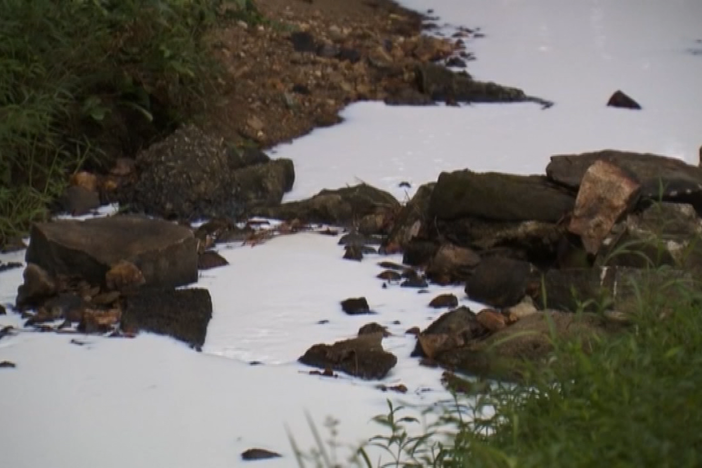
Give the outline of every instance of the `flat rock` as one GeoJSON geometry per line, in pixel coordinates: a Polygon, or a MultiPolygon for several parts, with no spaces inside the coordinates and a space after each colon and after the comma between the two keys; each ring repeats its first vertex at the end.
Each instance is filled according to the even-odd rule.
{"type": "Polygon", "coordinates": [[[530,263],[499,256],[483,258],[467,282],[465,292],[471,300],[499,308],[510,307],[518,303],[524,298],[534,279],[534,268],[530,263]]]}
{"type": "Polygon", "coordinates": [[[441,294],[432,299],[429,304],[429,307],[436,308],[453,308],[458,306],[458,298],[453,294],[441,294]]]}
{"type": "Polygon", "coordinates": [[[251,448],[253,449],[248,449],[241,454],[241,459],[247,461],[258,460],[262,460],[276,458],[280,458],[281,456],[280,454],[265,449],[255,448],[251,448]]]}
{"type": "Polygon", "coordinates": [[[121,330],[133,332],[140,330],[170,336],[184,342],[197,349],[201,348],[205,341],[207,331],[207,327],[212,315],[212,302],[209,292],[205,289],[196,289],[166,290],[141,290],[137,293],[128,297],[122,317],[121,330]]]}
{"type": "Polygon", "coordinates": [[[430,207],[430,216],[445,220],[467,217],[476,217],[493,220],[512,221],[531,221],[557,222],[574,208],[574,197],[550,183],[546,178],[538,176],[523,176],[495,173],[476,173],[468,170],[449,172],[445,172],[441,174],[431,196],[430,207]]]}
{"type": "Polygon", "coordinates": [[[318,344],[311,347],[299,360],[303,364],[323,369],[331,369],[364,379],[371,380],[384,378],[397,362],[396,356],[382,349],[382,333],[372,333],[351,339],[337,342],[332,345],[318,344]]]}
{"type": "Polygon", "coordinates": [[[606,161],[600,160],[590,166],[582,179],[576,200],[574,210],[568,228],[571,233],[579,235],[588,254],[596,255],[602,243],[618,220],[628,211],[636,205],[639,193],[639,183],[633,179],[631,174],[616,165],[606,161]]]}
{"type": "Polygon", "coordinates": [[[400,204],[390,193],[377,189],[366,184],[335,190],[323,190],[312,198],[300,201],[285,203],[276,207],[267,207],[254,210],[253,214],[260,216],[286,220],[298,219],[304,223],[321,223],[345,226],[351,226],[358,219],[368,215],[379,214],[390,214],[399,209],[400,204]]]}
{"type": "Polygon", "coordinates": [[[224,266],[228,265],[230,263],[218,253],[214,251],[205,251],[198,256],[198,270],[207,270],[224,266]]]}
{"type": "Polygon", "coordinates": [[[130,262],[140,270],[148,287],[176,287],[197,281],[197,243],[190,229],[165,221],[136,216],[114,216],[83,221],[61,221],[34,224],[31,232],[30,245],[26,253],[26,261],[38,265],[52,275],[78,276],[93,284],[104,284],[107,271],[122,261],[130,262]]]}
{"type": "Polygon", "coordinates": [[[629,172],[641,186],[641,197],[645,199],[688,203],[694,206],[699,214],[702,210],[702,169],[698,167],[687,164],[682,160],[658,155],[610,150],[580,154],[552,156],[546,170],[548,178],[554,182],[574,190],[578,189],[585,174],[591,165],[597,161],[607,161],[629,172]]]}
{"type": "Polygon", "coordinates": [[[342,309],[346,314],[351,315],[369,314],[373,312],[371,312],[367,301],[365,297],[361,297],[357,298],[350,298],[345,300],[341,302],[342,309]]]}

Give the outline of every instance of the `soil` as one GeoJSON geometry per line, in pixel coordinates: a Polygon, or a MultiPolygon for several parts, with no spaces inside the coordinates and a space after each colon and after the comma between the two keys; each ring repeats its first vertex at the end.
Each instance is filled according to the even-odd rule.
{"type": "MultiPolygon", "coordinates": [[[[256,0],[256,6],[266,21],[253,26],[240,21],[219,32],[216,43],[218,55],[227,70],[223,85],[224,91],[207,113],[202,124],[207,131],[217,134],[234,144],[251,143],[264,148],[304,135],[316,127],[333,125],[341,121],[337,113],[348,104],[364,100],[383,100],[415,90],[414,67],[419,63],[447,58],[463,47],[460,38],[441,40],[421,35],[424,16],[402,8],[388,0],[256,0]]],[[[459,34],[468,36],[469,30],[459,34]]]]}

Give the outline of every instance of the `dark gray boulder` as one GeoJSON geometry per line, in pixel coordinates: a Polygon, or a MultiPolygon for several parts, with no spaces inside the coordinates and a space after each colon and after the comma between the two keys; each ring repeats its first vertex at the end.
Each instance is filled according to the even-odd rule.
{"type": "Polygon", "coordinates": [[[548,222],[556,222],[573,209],[575,197],[550,183],[546,178],[538,176],[523,176],[495,173],[477,173],[466,170],[441,174],[431,196],[430,207],[430,216],[445,220],[467,217],[478,217],[492,220],[513,221],[524,221],[528,220],[548,222]]]}
{"type": "Polygon", "coordinates": [[[471,276],[466,283],[465,292],[471,300],[499,308],[510,307],[520,302],[534,285],[535,269],[530,263],[499,256],[483,258],[471,276]]]}
{"type": "Polygon", "coordinates": [[[138,216],[114,216],[83,221],[65,220],[47,223],[37,223],[32,228],[29,246],[26,253],[26,262],[38,265],[52,275],[78,276],[93,284],[105,284],[107,271],[122,261],[134,264],[142,273],[147,287],[175,287],[195,282],[198,278],[197,267],[198,263],[197,242],[191,230],[170,222],[138,216]]]}

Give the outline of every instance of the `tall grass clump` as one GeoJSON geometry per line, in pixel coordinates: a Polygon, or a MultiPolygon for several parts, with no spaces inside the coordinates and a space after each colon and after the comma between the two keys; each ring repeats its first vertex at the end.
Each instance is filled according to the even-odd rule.
{"type": "MultiPolygon", "coordinates": [[[[389,450],[382,465],[364,456],[369,444],[356,456],[356,466],[379,466],[408,467],[412,466],[500,468],[585,467],[603,466],[622,467],[702,467],[702,303],[702,294],[689,279],[672,280],[663,284],[632,285],[638,296],[638,310],[630,316],[630,324],[617,333],[605,335],[585,346],[575,341],[564,342],[557,336],[552,337],[555,348],[550,360],[532,365],[521,383],[493,383],[486,393],[483,389],[473,395],[458,397],[455,405],[442,407],[435,424],[420,435],[408,436],[416,421],[406,407],[400,415],[394,410],[380,422],[390,430],[371,439],[371,444],[384,441],[389,450]]],[[[328,466],[318,460],[304,466],[328,466]]]]}
{"type": "Polygon", "coordinates": [[[218,67],[210,52],[209,32],[231,14],[254,8],[249,0],[0,0],[0,242],[26,229],[29,222],[43,216],[47,202],[62,191],[67,174],[84,165],[103,166],[116,156],[133,154],[138,148],[174,126],[203,105],[204,98],[216,82],[218,67]]]}

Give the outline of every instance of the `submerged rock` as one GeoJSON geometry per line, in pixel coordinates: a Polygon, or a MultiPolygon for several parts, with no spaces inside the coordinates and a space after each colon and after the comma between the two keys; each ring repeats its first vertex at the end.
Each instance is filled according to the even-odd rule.
{"type": "Polygon", "coordinates": [[[384,378],[397,362],[396,356],[382,349],[382,333],[372,333],[351,339],[337,342],[332,345],[318,344],[311,347],[298,361],[304,364],[323,369],[331,369],[349,374],[353,376],[368,380],[380,379],[384,378]]]}

